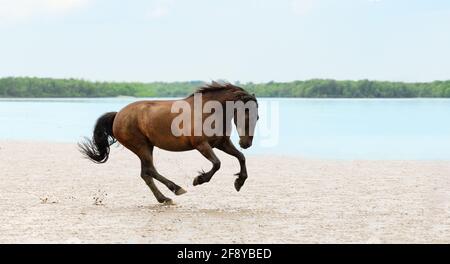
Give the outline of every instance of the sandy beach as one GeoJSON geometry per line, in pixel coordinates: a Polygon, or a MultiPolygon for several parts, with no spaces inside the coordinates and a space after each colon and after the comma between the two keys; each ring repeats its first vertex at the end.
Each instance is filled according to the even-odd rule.
{"type": "Polygon", "coordinates": [[[175,153],[155,150],[156,167],[161,173],[188,191],[182,196],[175,196],[159,183],[160,190],[177,202],[175,206],[160,206],[139,175],[140,164],[137,158],[125,148],[113,146],[110,159],[106,164],[98,165],[81,158],[75,144],[62,143],[0,141],[0,243],[289,243],[450,243],[450,162],[440,161],[348,161],[312,160],[299,157],[267,156],[247,156],[249,178],[240,193],[236,192],[233,185],[234,173],[239,171],[238,161],[216,150],[222,162],[222,167],[209,184],[193,187],[192,182],[198,170],[211,168],[209,162],[196,152],[175,153]]]}

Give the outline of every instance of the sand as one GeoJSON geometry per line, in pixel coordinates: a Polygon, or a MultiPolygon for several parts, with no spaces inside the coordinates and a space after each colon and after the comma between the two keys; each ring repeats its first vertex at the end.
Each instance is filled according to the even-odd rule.
{"type": "Polygon", "coordinates": [[[298,157],[268,156],[247,156],[249,178],[240,193],[236,192],[233,185],[234,175],[240,168],[235,159],[217,151],[222,162],[222,167],[209,184],[193,187],[192,182],[198,170],[211,168],[209,162],[196,152],[173,153],[155,150],[155,163],[160,172],[189,191],[182,196],[175,196],[163,186],[159,184],[161,190],[176,202],[175,206],[159,205],[139,175],[139,160],[124,147],[113,147],[110,159],[106,164],[98,165],[81,158],[75,144],[61,143],[0,141],[0,243],[450,243],[450,162],[442,161],[347,161],[313,160],[298,157]]]}

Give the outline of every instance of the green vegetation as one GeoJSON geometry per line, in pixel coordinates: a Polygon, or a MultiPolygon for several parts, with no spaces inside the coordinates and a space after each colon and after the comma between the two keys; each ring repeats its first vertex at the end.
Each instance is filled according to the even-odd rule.
{"type": "MultiPolygon", "coordinates": [[[[358,81],[343,81],[315,79],[314,80],[287,82],[288,83],[273,82],[258,84],[253,83],[237,84],[260,97],[294,97],[317,98],[400,98],[423,97],[445,97],[450,98],[450,81],[438,81],[427,83],[406,83],[362,80],[358,81]]],[[[69,79],[33,78],[9,78],[0,78],[0,97],[112,97],[123,96],[146,97],[183,97],[193,92],[197,87],[202,85],[202,81],[181,82],[163,83],[165,82],[143,83],[99,82],[92,82],[83,80],[69,79]]]]}

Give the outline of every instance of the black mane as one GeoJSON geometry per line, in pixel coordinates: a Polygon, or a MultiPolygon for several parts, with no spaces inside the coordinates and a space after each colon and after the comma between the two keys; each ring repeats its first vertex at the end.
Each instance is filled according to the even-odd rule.
{"type": "Polygon", "coordinates": [[[255,95],[250,94],[244,89],[240,87],[227,82],[218,82],[214,81],[210,83],[200,87],[193,93],[189,97],[195,96],[193,94],[200,93],[204,95],[208,94],[220,92],[226,95],[227,100],[241,100],[244,102],[253,101],[257,102],[255,95]]]}

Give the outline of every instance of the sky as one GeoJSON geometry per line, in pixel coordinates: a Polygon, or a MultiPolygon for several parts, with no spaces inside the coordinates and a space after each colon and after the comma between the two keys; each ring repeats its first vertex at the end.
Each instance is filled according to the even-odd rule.
{"type": "Polygon", "coordinates": [[[415,82],[450,79],[450,1],[446,0],[188,0],[131,0],[127,1],[109,0],[0,0],[0,77],[13,76],[27,76],[61,78],[79,78],[96,81],[137,81],[142,82],[204,80],[224,79],[229,81],[256,82],[304,80],[313,78],[362,79],[415,82]]]}

